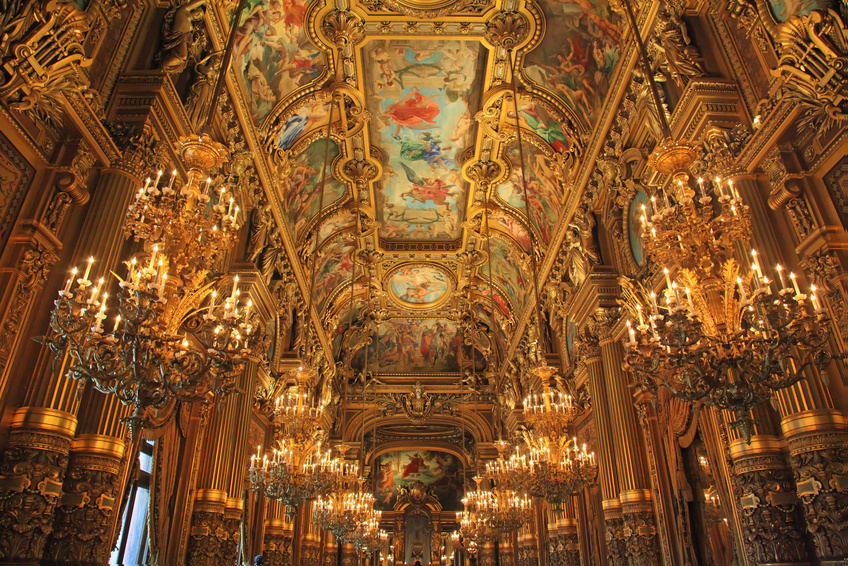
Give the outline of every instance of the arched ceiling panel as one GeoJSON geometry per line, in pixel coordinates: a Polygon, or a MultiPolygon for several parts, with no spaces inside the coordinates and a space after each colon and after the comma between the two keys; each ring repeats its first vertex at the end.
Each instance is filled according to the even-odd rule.
{"type": "Polygon", "coordinates": [[[234,66],[238,67],[241,80],[251,106],[252,119],[259,125],[280,102],[300,91],[307,91],[310,85],[314,86],[327,71],[327,58],[324,52],[308,38],[306,31],[307,14],[319,6],[321,0],[248,0],[236,37],[233,54],[234,66]]]}

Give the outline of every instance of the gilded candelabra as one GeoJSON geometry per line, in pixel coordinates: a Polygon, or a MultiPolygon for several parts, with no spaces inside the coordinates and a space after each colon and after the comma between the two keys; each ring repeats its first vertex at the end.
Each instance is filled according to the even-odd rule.
{"type": "Polygon", "coordinates": [[[388,533],[380,528],[381,511],[371,509],[370,516],[356,526],[348,536],[350,544],[365,554],[371,556],[385,546],[388,541],[388,533]]]}
{"type": "Polygon", "coordinates": [[[89,258],[82,276],[75,267],[55,303],[50,320],[50,332],[42,339],[58,357],[67,356],[67,374],[74,379],[92,383],[97,390],[114,395],[135,410],[127,420],[133,439],[139,428],[168,417],[176,404],[220,397],[230,392],[245,361],[261,359],[264,349],[263,331],[251,301],[242,299],[236,276],[229,296],[220,301],[217,290],[223,278],[210,275],[210,268],[233,245],[239,225],[238,209],[224,188],[217,191],[217,200],[210,196],[212,189],[209,174],[226,160],[226,149],[206,136],[182,137],[175,147],[187,172],[187,182],[177,184],[176,169],[165,184],[161,172],[140,187],[124,226],[125,234],[141,243],[144,251],[125,262],[125,277],[117,276],[116,306],[109,303],[110,276],[104,273],[102,277],[91,276],[95,258],[89,258]]]}
{"type": "Polygon", "coordinates": [[[321,427],[325,414],[325,404],[318,399],[310,398],[307,392],[308,373],[301,369],[297,373],[299,383],[276,398],[273,407],[273,421],[276,445],[269,454],[263,454],[261,446],[257,448],[257,453],[252,457],[249,472],[249,479],[254,490],[264,493],[267,497],[278,500],[290,508],[295,508],[311,498],[329,493],[347,478],[358,474],[358,468],[331,456],[330,451],[322,452],[321,442],[325,435],[321,427]]]}
{"type": "MultiPolygon", "coordinates": [[[[643,239],[647,252],[657,261],[681,267],[676,274],[664,266],[665,284],[664,299],[625,280],[623,284],[624,302],[637,324],[628,321],[630,348],[625,359],[643,389],[653,392],[666,387],[674,396],[731,411],[734,425],[745,439],[752,433],[751,407],[770,398],[775,391],[797,382],[808,367],[824,367],[832,359],[827,347],[827,323],[812,285],[809,295],[801,292],[794,273],[786,274],[782,266],[776,265],[777,282],[770,280],[762,267],[757,251],[752,249],[750,269],[735,260],[736,247],[750,235],[750,213],[731,180],[697,178],[698,194],[689,186],[689,176],[679,168],[686,163],[682,159],[673,166],[673,194],[654,195],[643,211],[643,239]]],[[[662,163],[663,145],[655,151],[654,162],[662,163]]]]}

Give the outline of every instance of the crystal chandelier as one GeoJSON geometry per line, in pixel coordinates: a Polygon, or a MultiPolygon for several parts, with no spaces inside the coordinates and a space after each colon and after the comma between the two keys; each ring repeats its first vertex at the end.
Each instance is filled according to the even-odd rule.
{"type": "Polygon", "coordinates": [[[477,520],[482,528],[478,530],[478,543],[481,536],[485,536],[492,531],[503,533],[511,532],[517,530],[532,520],[533,508],[532,499],[527,495],[504,486],[492,485],[490,489],[480,489],[478,478],[474,478],[478,485],[476,489],[468,492],[462,500],[466,510],[477,520]]]}
{"type": "Polygon", "coordinates": [[[91,275],[96,260],[90,256],[81,277],[76,267],[54,303],[48,335],[43,340],[57,356],[69,356],[68,376],[92,384],[98,391],[115,395],[125,404],[134,406],[134,413],[126,419],[133,439],[140,428],[151,424],[157,410],[157,419],[165,419],[178,403],[207,399],[210,394],[218,398],[230,392],[245,362],[263,357],[263,332],[251,300],[242,300],[236,276],[229,296],[220,301],[217,289],[224,278],[211,276],[209,268],[233,246],[239,226],[238,209],[225,187],[214,192],[209,175],[227,159],[226,148],[204,135],[180,138],[175,148],[187,173],[186,183],[178,183],[175,169],[166,184],[160,171],[140,188],[123,227],[126,235],[141,243],[144,251],[124,262],[127,270],[123,278],[116,275],[118,287],[110,304],[108,273],[100,277],[91,275]]]}
{"type": "MultiPolygon", "coordinates": [[[[358,479],[355,485],[341,485],[327,494],[316,497],[313,506],[313,520],[323,528],[332,533],[339,542],[346,543],[354,543],[355,534],[358,527],[370,520],[379,521],[381,513],[374,509],[375,496],[364,488],[364,480],[358,479]]],[[[356,475],[348,475],[348,480],[356,475]]]]}
{"type": "Polygon", "coordinates": [[[261,446],[257,448],[257,452],[251,459],[249,474],[252,489],[262,493],[267,497],[281,501],[284,505],[294,508],[315,496],[328,493],[340,483],[339,479],[358,472],[358,468],[331,456],[330,451],[321,452],[321,441],[324,435],[320,425],[325,416],[325,405],[322,401],[311,399],[305,391],[308,374],[298,371],[299,385],[291,388],[276,398],[273,409],[273,422],[277,446],[268,454],[263,455],[261,446]]]}
{"type": "Polygon", "coordinates": [[[585,444],[579,446],[576,437],[568,439],[561,437],[536,436],[531,433],[525,433],[526,446],[517,448],[507,459],[501,455],[497,460],[487,463],[485,475],[496,484],[515,491],[523,491],[534,497],[539,497],[554,505],[560,504],[583,487],[596,482],[598,470],[594,452],[588,452],[585,444]]]}
{"type": "Polygon", "coordinates": [[[348,535],[349,543],[362,552],[369,556],[380,550],[388,541],[388,533],[380,527],[381,511],[371,509],[370,516],[356,526],[352,532],[348,535]]]}

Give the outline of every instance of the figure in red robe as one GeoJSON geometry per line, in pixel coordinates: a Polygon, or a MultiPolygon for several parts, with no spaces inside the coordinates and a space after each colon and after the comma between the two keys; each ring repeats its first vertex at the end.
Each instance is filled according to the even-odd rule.
{"type": "Polygon", "coordinates": [[[402,478],[406,478],[407,476],[415,474],[416,475],[422,472],[427,466],[423,457],[417,452],[413,457],[410,458],[410,462],[406,465],[402,474],[402,478]]]}
{"type": "Polygon", "coordinates": [[[404,98],[388,107],[384,112],[385,116],[389,117],[396,125],[396,129],[392,137],[399,138],[401,126],[406,126],[412,128],[419,128],[423,123],[434,124],[434,119],[439,114],[440,109],[437,103],[431,99],[421,94],[417,89],[413,89],[413,91],[407,94],[404,98]]]}

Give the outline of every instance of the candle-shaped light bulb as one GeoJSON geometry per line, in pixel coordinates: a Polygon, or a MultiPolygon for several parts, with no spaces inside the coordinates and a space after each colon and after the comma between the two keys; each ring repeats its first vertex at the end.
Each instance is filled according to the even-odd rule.
{"type": "Polygon", "coordinates": [[[94,262],[94,257],[90,256],[87,261],[85,270],[84,274],[82,278],[83,281],[88,281],[88,276],[89,276],[92,265],[94,262]]]}
{"type": "Polygon", "coordinates": [[[702,197],[703,198],[707,198],[707,194],[706,193],[703,185],[703,181],[704,181],[702,177],[698,177],[697,181],[702,197]]]}
{"type": "Polygon", "coordinates": [[[169,182],[168,189],[172,189],[174,184],[175,176],[176,178],[177,170],[173,169],[171,173],[171,176],[169,182]]]}
{"type": "Polygon", "coordinates": [[[68,293],[70,290],[72,284],[75,279],[78,272],[78,268],[77,267],[73,267],[71,271],[70,270],[71,276],[66,282],[64,289],[63,288],[64,293],[68,293]]]}
{"type": "Polygon", "coordinates": [[[793,273],[795,272],[790,272],[789,276],[793,286],[796,296],[801,294],[797,283],[797,279],[795,274],[793,273]]]}
{"type": "Polygon", "coordinates": [[[666,267],[664,267],[663,270],[667,285],[667,288],[671,289],[672,287],[672,282],[671,282],[669,269],[666,267]]]}
{"type": "Polygon", "coordinates": [[[154,189],[158,188],[158,184],[162,176],[163,172],[164,171],[161,170],[157,171],[157,176],[154,185],[154,189]]]}
{"type": "Polygon", "coordinates": [[[113,333],[117,333],[120,323],[121,319],[121,315],[119,314],[117,315],[116,315],[113,329],[113,333]]]}

